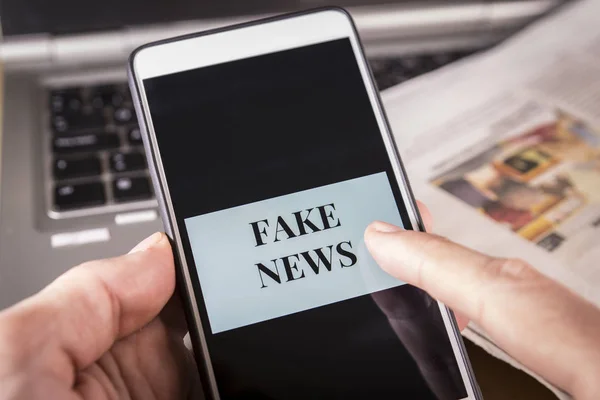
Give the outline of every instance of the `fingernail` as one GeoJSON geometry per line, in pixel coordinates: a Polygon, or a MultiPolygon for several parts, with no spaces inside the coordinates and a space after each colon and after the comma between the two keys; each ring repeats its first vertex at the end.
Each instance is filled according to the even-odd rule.
{"type": "Polygon", "coordinates": [[[402,230],[403,229],[399,227],[391,224],[380,221],[377,221],[373,223],[372,222],[371,227],[376,231],[382,233],[392,233],[397,232],[402,230]]]}
{"type": "Polygon", "coordinates": [[[133,248],[129,253],[130,254],[144,251],[150,248],[156,244],[162,239],[163,235],[161,232],[156,232],[142,241],[133,248]]]}

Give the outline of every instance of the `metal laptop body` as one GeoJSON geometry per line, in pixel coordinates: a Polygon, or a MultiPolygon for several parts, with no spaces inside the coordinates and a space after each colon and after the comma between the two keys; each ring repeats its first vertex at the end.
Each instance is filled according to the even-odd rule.
{"type": "MultiPolygon", "coordinates": [[[[112,0],[101,2],[62,0],[55,2],[3,0],[0,10],[5,37],[0,49],[4,71],[4,88],[0,193],[0,310],[36,292],[70,267],[90,259],[110,257],[127,252],[137,241],[162,228],[150,186],[146,188],[147,171],[138,154],[143,152],[135,134],[135,120],[127,119],[128,95],[119,89],[126,81],[126,60],[131,50],[147,42],[260,17],[277,12],[324,5],[323,1],[303,0],[240,2],[216,2],[212,4],[180,0],[174,2],[130,0],[122,3],[112,0]],[[60,118],[65,107],[84,107],[84,115],[97,104],[95,94],[108,87],[108,99],[97,100],[104,125],[76,133],[64,133],[60,118]],[[77,88],[76,98],[83,102],[69,105],[73,98],[68,88],[77,88]],[[91,196],[83,200],[77,197],[79,192],[91,196]],[[86,151],[75,154],[73,148],[78,146],[86,151]],[[89,175],[80,176],[86,168],[89,175]],[[67,171],[76,175],[63,176],[67,171]],[[113,11],[100,13],[105,8],[113,11]]],[[[382,89],[409,77],[399,77],[424,54],[443,57],[452,54],[465,54],[492,45],[532,20],[559,5],[562,0],[531,0],[508,2],[461,1],[451,0],[432,2],[398,0],[386,3],[363,0],[346,0],[338,3],[349,8],[355,19],[376,76],[384,68],[379,84],[382,89]]]]}

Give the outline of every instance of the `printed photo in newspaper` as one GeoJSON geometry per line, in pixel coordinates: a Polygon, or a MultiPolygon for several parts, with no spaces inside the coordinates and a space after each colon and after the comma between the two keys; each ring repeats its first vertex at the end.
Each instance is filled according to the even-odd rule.
{"type": "Polygon", "coordinates": [[[554,110],[555,120],[533,125],[516,135],[502,141],[434,178],[431,183],[454,196],[497,223],[503,225],[525,240],[531,241],[550,252],[559,248],[569,237],[572,232],[580,232],[583,228],[600,226],[600,134],[599,130],[559,110],[554,110]]]}

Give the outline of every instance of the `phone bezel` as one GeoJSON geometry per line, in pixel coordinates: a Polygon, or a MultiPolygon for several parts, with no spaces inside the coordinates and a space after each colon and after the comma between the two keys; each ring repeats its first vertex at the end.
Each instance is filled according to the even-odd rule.
{"type": "MultiPolygon", "coordinates": [[[[186,299],[185,310],[196,360],[203,382],[207,386],[209,398],[220,399],[200,316],[196,296],[185,257],[181,238],[169,192],[142,80],[150,78],[268,53],[343,38],[349,38],[379,126],[413,229],[426,231],[415,200],[386,115],[356,27],[350,15],[346,10],[336,7],[327,7],[282,15],[150,43],[140,47],[131,54],[128,65],[130,86],[148,160],[154,186],[166,232],[173,246],[180,292],[186,299]],[[240,34],[243,29],[245,34],[251,32],[255,34],[245,39],[263,38],[261,44],[270,42],[271,46],[249,48],[247,44],[223,51],[218,39],[228,41],[227,35],[240,34]],[[200,57],[189,49],[194,49],[200,55],[199,47],[218,49],[211,57],[205,50],[200,57]],[[301,29],[305,27],[326,27],[322,29],[301,29]],[[301,19],[302,23],[290,24],[301,19]],[[278,38],[274,46],[272,38],[278,38]]],[[[476,382],[458,326],[451,310],[439,301],[440,310],[468,395],[467,399],[481,399],[482,395],[476,382]]]]}

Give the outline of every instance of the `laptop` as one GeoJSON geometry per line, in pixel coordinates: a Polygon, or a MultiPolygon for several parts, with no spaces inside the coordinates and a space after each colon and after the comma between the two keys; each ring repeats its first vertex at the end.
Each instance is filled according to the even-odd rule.
{"type": "MultiPolygon", "coordinates": [[[[162,228],[149,176],[139,130],[126,83],[126,60],[132,49],[147,42],[278,13],[333,4],[322,0],[170,0],[2,0],[0,6],[3,40],[0,48],[4,72],[3,92],[0,198],[0,310],[36,292],[69,268],[87,260],[114,256],[128,252],[139,240],[162,228]]],[[[534,19],[560,5],[562,0],[485,1],[481,0],[337,0],[332,3],[348,8],[355,19],[379,86],[381,90],[493,45],[534,19]]]]}

